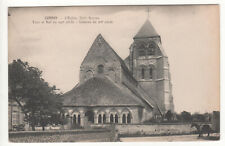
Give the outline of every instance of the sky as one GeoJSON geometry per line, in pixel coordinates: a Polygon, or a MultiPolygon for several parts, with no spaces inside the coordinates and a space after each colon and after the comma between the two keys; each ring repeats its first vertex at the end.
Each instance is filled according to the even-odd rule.
{"type": "Polygon", "coordinates": [[[86,7],[44,7],[22,8],[9,8],[10,17],[8,22],[9,30],[8,59],[10,64],[15,59],[21,59],[38,68],[43,71],[43,78],[52,85],[55,85],[64,93],[72,89],[79,81],[79,73],[80,65],[99,32],[123,60],[129,55],[129,48],[135,35],[147,19],[149,19],[160,36],[161,36],[163,48],[167,55],[169,60],[174,99],[175,111],[180,112],[185,110],[193,113],[198,112],[210,112],[214,110],[219,110],[220,104],[219,96],[220,91],[219,80],[219,42],[219,7],[216,5],[192,5],[180,6],[118,6],[86,7]],[[65,23],[68,16],[73,19],[73,23],[65,23]],[[52,16],[58,19],[54,19],[55,23],[48,18],[52,16]],[[91,21],[93,23],[80,23],[83,22],[91,21]],[[46,21],[51,21],[51,23],[46,23],[46,21]],[[150,11],[148,16],[148,7],[150,11]]]}

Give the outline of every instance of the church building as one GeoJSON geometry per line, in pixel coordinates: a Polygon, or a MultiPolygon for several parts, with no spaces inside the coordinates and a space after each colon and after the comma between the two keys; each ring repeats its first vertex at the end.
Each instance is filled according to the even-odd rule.
{"type": "Polygon", "coordinates": [[[69,120],[70,126],[74,125],[78,125],[82,126],[90,124],[103,124],[107,123],[124,124],[134,124],[141,123],[150,119],[160,117],[168,111],[174,111],[173,97],[172,92],[172,87],[169,68],[168,58],[163,49],[160,36],[156,31],[148,19],[133,38],[133,42],[130,46],[129,51],[129,56],[123,60],[106,41],[101,34],[97,36],[89,50],[80,67],[80,74],[79,83],[70,91],[62,95],[65,112],[66,116],[69,120]]]}

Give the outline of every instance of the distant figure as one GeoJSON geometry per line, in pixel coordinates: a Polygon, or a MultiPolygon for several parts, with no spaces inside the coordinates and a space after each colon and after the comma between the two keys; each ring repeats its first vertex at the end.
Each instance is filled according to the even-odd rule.
{"type": "Polygon", "coordinates": [[[191,127],[195,127],[196,128],[198,133],[199,133],[199,137],[203,136],[202,135],[207,133],[208,135],[206,136],[209,136],[211,131],[211,129],[209,125],[207,124],[201,125],[196,123],[192,123],[191,126],[191,127]]]}

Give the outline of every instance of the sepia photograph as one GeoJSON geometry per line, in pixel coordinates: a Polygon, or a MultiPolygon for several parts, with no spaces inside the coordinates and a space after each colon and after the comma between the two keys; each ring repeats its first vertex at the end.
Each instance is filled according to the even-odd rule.
{"type": "Polygon", "coordinates": [[[97,6],[76,6],[8,7],[8,142],[13,143],[33,143],[78,142],[133,142],[216,141],[220,141],[220,5],[208,4],[199,5],[151,5],[97,6]]]}

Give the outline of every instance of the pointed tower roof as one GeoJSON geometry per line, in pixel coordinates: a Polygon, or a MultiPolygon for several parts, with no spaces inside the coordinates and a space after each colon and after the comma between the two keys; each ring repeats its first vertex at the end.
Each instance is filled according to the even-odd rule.
{"type": "Polygon", "coordinates": [[[141,28],[135,36],[134,39],[137,38],[143,38],[152,37],[159,36],[159,35],[154,28],[150,21],[147,19],[141,28]]]}

